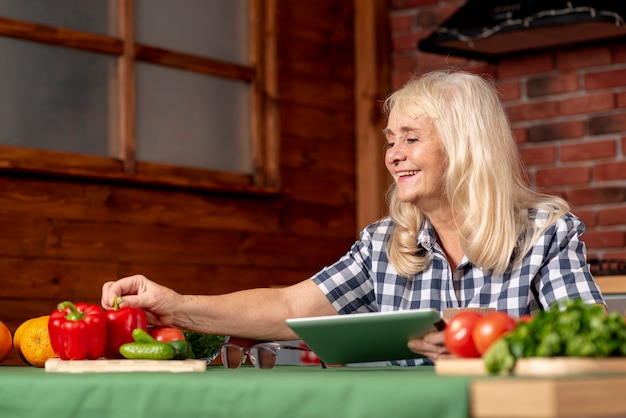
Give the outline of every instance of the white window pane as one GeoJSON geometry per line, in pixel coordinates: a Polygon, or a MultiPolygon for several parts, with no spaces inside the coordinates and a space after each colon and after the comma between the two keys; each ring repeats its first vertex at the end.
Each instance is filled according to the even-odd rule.
{"type": "Polygon", "coordinates": [[[117,31],[117,0],[0,0],[0,16],[37,23],[67,28],[87,32],[105,35],[115,35],[117,31]]]}
{"type": "Polygon", "coordinates": [[[176,165],[242,173],[252,173],[253,169],[251,150],[250,125],[250,87],[247,83],[211,77],[196,73],[143,63],[137,63],[136,81],[137,85],[137,139],[136,152],[138,161],[165,163],[176,165]]]}
{"type": "Polygon", "coordinates": [[[135,0],[135,9],[136,41],[144,44],[188,53],[244,65],[249,65],[248,43],[249,41],[248,0],[135,0]]]}
{"type": "Polygon", "coordinates": [[[0,72],[0,143],[5,144],[105,156],[116,156],[118,139],[117,128],[110,119],[117,113],[117,65],[116,57],[7,38],[0,38],[0,72]]]}

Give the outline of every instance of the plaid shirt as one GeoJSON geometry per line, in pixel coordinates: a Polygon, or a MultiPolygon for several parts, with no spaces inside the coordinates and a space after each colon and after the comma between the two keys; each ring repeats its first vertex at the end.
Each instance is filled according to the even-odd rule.
{"type": "MultiPolygon", "coordinates": [[[[355,243],[347,254],[332,265],[325,268],[312,278],[340,314],[433,308],[441,312],[443,308],[489,306],[517,317],[548,308],[556,302],[568,299],[579,298],[588,303],[604,303],[602,295],[589,270],[586,260],[586,247],[579,239],[585,228],[581,220],[569,212],[563,216],[542,235],[517,267],[508,270],[502,274],[493,274],[475,266],[464,256],[456,270],[452,270],[437,240],[436,232],[427,220],[418,233],[418,247],[430,255],[432,261],[427,269],[410,278],[400,277],[387,258],[385,247],[395,225],[388,217],[365,228],[361,233],[360,240],[355,243]]],[[[540,224],[546,219],[547,213],[543,211],[530,211],[536,223],[540,224]]],[[[392,363],[400,365],[414,365],[422,362],[409,360],[392,363]]]]}

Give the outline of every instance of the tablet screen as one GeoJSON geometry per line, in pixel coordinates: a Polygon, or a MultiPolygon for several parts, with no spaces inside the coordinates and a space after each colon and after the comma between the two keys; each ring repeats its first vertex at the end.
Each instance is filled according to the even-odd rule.
{"type": "Polygon", "coordinates": [[[424,357],[407,349],[407,341],[411,338],[420,337],[431,331],[435,330],[440,318],[439,312],[431,309],[414,310],[353,314],[288,319],[286,323],[298,336],[305,343],[309,346],[321,360],[328,364],[341,364],[412,359],[424,357]]]}

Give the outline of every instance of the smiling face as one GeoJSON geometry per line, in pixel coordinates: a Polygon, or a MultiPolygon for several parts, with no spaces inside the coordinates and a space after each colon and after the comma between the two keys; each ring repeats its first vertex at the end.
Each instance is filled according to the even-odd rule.
{"type": "Polygon", "coordinates": [[[444,198],[444,177],[447,166],[447,161],[440,137],[432,121],[426,118],[412,118],[394,109],[390,110],[387,127],[383,131],[387,140],[387,150],[385,156],[385,163],[396,184],[396,191],[398,199],[403,202],[413,203],[419,208],[426,212],[440,207],[444,198]]]}

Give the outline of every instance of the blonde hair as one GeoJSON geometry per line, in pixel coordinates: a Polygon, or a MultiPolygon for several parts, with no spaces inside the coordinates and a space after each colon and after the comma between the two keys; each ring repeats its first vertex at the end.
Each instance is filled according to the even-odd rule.
{"type": "MultiPolygon", "coordinates": [[[[454,213],[461,214],[458,229],[464,253],[473,264],[496,273],[502,273],[526,254],[541,233],[569,210],[569,205],[563,199],[531,190],[524,181],[522,165],[508,119],[500,103],[496,88],[492,82],[477,75],[459,71],[436,71],[411,80],[385,100],[384,109],[387,114],[393,109],[412,118],[424,117],[430,119],[439,133],[447,160],[447,168],[444,181],[445,193],[454,213]],[[549,213],[546,222],[539,228],[528,215],[528,209],[544,209],[549,213]]],[[[393,183],[388,192],[389,214],[396,226],[387,246],[389,259],[400,275],[408,277],[426,269],[431,259],[418,252],[416,234],[423,224],[425,216],[414,204],[399,201],[395,193],[396,187],[393,183]]]]}

